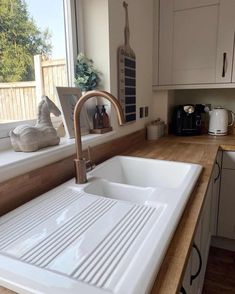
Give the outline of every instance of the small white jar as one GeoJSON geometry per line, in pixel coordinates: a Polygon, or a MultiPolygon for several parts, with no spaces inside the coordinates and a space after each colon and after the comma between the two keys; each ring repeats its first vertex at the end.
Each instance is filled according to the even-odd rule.
{"type": "Polygon", "coordinates": [[[159,124],[151,124],[147,126],[147,140],[156,140],[160,138],[161,136],[161,125],[159,124]]]}

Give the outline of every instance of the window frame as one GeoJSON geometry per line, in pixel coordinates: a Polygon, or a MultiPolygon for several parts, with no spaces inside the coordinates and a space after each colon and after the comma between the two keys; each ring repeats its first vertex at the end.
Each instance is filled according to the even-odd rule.
{"type": "MultiPolygon", "coordinates": [[[[74,75],[75,63],[76,57],[80,49],[78,45],[83,39],[83,37],[79,37],[81,30],[81,22],[80,18],[81,14],[81,4],[82,6],[81,0],[63,0],[64,19],[65,29],[66,60],[68,81],[68,86],[74,86],[74,75]]],[[[0,124],[0,144],[2,139],[6,139],[9,138],[9,132],[16,127],[23,124],[34,125],[36,122],[37,118],[33,119],[16,121],[15,122],[3,123],[0,124]]],[[[61,118],[52,117],[53,122],[57,123],[61,118]]]]}

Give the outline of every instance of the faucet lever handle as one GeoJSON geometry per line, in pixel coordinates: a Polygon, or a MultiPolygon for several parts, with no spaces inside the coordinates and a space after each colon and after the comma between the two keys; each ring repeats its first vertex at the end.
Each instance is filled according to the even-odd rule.
{"type": "Polygon", "coordinates": [[[92,159],[91,154],[91,148],[92,147],[88,146],[88,159],[86,163],[87,169],[89,171],[95,168],[95,164],[92,159]]]}

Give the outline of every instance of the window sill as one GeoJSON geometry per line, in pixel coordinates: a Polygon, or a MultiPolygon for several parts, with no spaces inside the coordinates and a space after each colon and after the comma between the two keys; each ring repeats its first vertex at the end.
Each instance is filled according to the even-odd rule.
{"type": "MultiPolygon", "coordinates": [[[[75,153],[75,140],[73,139],[62,138],[58,146],[48,147],[35,152],[27,153],[19,152],[15,152],[11,149],[8,149],[0,151],[0,183],[9,179],[49,164],[70,156],[75,153]]],[[[82,137],[82,143],[84,149],[90,145],[94,145],[99,144],[104,142],[111,137],[115,137],[115,131],[113,131],[105,134],[99,135],[90,134],[82,137]]]]}

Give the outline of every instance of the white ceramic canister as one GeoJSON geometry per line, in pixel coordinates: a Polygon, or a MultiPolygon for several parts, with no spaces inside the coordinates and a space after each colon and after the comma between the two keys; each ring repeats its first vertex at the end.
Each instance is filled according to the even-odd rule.
{"type": "Polygon", "coordinates": [[[160,138],[161,136],[161,125],[159,124],[151,124],[147,126],[147,140],[156,140],[160,138]]]}

